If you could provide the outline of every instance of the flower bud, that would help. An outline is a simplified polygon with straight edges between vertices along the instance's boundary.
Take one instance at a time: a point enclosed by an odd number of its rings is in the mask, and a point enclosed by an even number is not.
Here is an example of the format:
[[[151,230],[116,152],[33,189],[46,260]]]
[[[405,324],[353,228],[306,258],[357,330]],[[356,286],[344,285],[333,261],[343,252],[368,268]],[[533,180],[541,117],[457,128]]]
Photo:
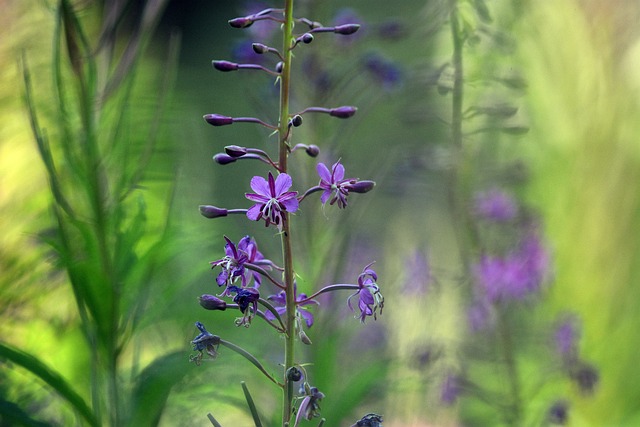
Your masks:
[[[305,150],[307,154],[311,157],[315,157],[314,158],[318,156],[320,151],[319,147],[313,144],[310,144]]]
[[[302,124],[303,120],[301,116],[299,115],[294,115],[289,122],[291,126],[298,127]]]
[[[366,193],[373,189],[376,185],[374,181],[367,180],[357,181],[355,183],[344,185],[350,192],[358,193],[363,194],[361,193]]]
[[[306,44],[307,44],[311,43],[314,39],[314,37],[313,35],[309,33],[305,33],[301,38],[302,42]]]
[[[284,68],[284,62],[281,61],[276,64],[275,71],[278,73],[282,73]]]
[[[266,45],[259,43],[253,43],[252,46],[253,51],[257,54],[263,54],[268,52],[268,48]]]
[[[239,67],[237,63],[229,62],[231,61],[219,60],[213,60],[212,63],[213,67],[217,70],[224,72],[226,72],[238,70]]]
[[[227,216],[228,210],[209,205],[200,205],[199,208],[200,213],[205,217],[210,219],[214,218],[223,217]]]
[[[297,367],[293,366],[287,370],[287,379],[294,382],[298,381],[303,378],[302,377],[302,372]]]
[[[217,163],[221,165],[226,165],[235,162],[237,159],[224,153],[217,153],[213,158],[213,160]]]
[[[306,345],[312,345],[312,341],[310,339],[303,330],[300,330],[298,334],[299,337],[302,343]]]
[[[221,126],[233,124],[233,118],[231,117],[226,116],[217,114],[207,114],[203,116],[203,117],[205,121],[213,126]]]
[[[341,106],[343,107],[334,108],[330,110],[329,109],[329,114],[334,117],[346,119],[351,117],[356,113],[357,109],[356,107],[350,106]]]
[[[346,24],[344,25],[340,25],[335,27],[334,29],[334,33],[335,33],[343,35],[349,35],[354,33],[357,32],[361,25],[357,24]]]
[[[228,21],[231,27],[236,28],[246,28],[252,25],[254,21],[251,19],[247,17],[241,17],[233,19],[232,19]]]
[[[208,310],[217,310],[224,311],[227,305],[225,301],[212,295],[204,294],[198,298],[200,305],[204,308]]]
[[[239,146],[235,145],[229,145],[231,146],[226,146],[224,149],[227,155],[233,158],[243,157],[246,153],[247,155],[247,149],[244,147]]]

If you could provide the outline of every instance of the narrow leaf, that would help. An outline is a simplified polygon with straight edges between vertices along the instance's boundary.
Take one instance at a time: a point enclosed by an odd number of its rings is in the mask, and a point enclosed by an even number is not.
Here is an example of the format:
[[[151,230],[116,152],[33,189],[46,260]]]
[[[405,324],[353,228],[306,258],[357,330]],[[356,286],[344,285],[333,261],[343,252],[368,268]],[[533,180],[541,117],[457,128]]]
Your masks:
[[[85,418],[90,425],[97,427],[99,424],[90,408],[80,395],[75,392],[67,381],[58,373],[52,370],[34,356],[3,343],[0,343],[0,360],[11,362],[26,369],[49,385],[54,389],[69,403],[76,409],[81,416]]]

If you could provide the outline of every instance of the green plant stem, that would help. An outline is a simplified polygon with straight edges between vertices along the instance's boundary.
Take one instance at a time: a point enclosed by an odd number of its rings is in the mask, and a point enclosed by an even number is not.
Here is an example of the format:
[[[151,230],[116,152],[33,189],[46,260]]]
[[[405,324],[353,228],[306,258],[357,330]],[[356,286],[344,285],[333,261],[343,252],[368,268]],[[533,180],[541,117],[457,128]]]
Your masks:
[[[289,423],[292,412],[293,398],[292,388],[285,372],[294,365],[295,351],[295,314],[296,316],[294,285],[293,280],[294,276],[293,269],[289,215],[285,211],[283,220],[284,222],[281,235],[283,257],[285,294],[286,292],[285,347],[283,401],[282,410],[282,425]],[[292,60],[291,45],[292,47],[294,21],[293,16],[293,0],[285,0],[283,34],[283,70],[280,77],[280,97],[278,134],[279,138],[279,165],[281,173],[286,173],[289,150],[288,140],[289,134],[288,120],[289,112],[291,66]]]
[[[512,332],[503,306],[497,305],[498,319],[498,330],[503,360],[505,364],[510,390],[511,401],[509,405],[509,409],[505,416],[505,421],[508,425],[516,427],[520,426],[522,422],[522,408],[521,389],[517,365],[514,353],[514,348],[512,338]]]

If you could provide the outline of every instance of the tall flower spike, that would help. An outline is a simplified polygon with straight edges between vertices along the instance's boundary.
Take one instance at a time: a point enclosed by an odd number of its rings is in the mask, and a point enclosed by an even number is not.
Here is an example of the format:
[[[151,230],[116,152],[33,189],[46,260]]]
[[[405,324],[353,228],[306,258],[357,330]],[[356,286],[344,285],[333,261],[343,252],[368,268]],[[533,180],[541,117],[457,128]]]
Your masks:
[[[292,179],[287,173],[280,173],[277,178],[274,178],[270,171],[267,180],[259,176],[254,176],[251,181],[251,187],[255,193],[246,193],[245,197],[250,200],[257,203],[247,211],[247,217],[251,220],[258,221],[264,217],[267,226],[274,223],[281,232],[285,218],[283,212],[295,212],[298,208],[297,192],[293,191],[288,191],[292,184]]]

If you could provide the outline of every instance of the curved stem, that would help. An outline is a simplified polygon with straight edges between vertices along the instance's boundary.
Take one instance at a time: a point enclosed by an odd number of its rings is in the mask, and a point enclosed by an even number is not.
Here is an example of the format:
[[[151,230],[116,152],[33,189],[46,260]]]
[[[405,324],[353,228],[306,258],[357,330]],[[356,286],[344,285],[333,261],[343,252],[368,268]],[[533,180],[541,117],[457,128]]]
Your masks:
[[[242,356],[255,366],[270,380],[275,384],[281,387],[284,386],[276,380],[272,375],[268,373],[259,361],[251,354],[242,348],[230,342],[220,339],[220,344],[234,351]]]
[[[323,293],[340,290],[357,290],[360,288],[358,285],[350,284],[336,284],[334,285],[330,285],[323,288],[319,290],[310,296],[302,300],[297,301],[297,305],[307,302],[311,300],[317,296]]]

